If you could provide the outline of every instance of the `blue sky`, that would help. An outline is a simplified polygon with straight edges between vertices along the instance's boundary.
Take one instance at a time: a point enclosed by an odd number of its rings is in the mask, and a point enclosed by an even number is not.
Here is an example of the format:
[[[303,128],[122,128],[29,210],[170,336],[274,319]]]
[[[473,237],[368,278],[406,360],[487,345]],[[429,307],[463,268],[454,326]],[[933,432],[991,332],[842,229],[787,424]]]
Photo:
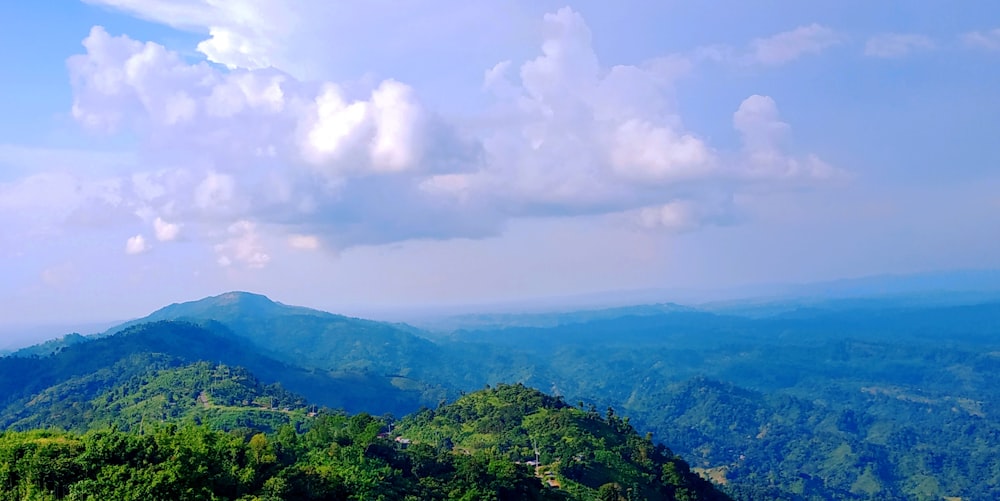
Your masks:
[[[1000,6],[991,1],[963,2],[961,10],[939,2],[761,1],[551,2],[547,1],[409,2],[91,0],[52,7],[25,1],[0,5],[0,59],[6,68],[0,91],[0,325],[67,323],[134,317],[166,304],[232,290],[253,290],[285,302],[347,312],[390,307],[474,303],[645,288],[722,288],[762,282],[805,282],[875,274],[1000,267]]]

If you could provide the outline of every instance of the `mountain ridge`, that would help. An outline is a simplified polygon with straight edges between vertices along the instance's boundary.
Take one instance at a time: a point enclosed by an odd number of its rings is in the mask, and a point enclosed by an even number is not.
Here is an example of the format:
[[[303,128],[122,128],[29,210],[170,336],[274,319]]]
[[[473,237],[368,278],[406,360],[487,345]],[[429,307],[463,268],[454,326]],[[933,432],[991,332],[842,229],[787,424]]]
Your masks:
[[[998,393],[989,382],[1000,375],[1000,302],[944,306],[910,305],[875,301],[857,307],[801,308],[776,314],[740,315],[663,307],[612,310],[612,318],[567,315],[572,322],[551,327],[499,326],[429,340],[397,325],[301,310],[270,301],[264,296],[235,293],[172,306],[159,315],[187,320],[136,325],[105,338],[89,339],[46,356],[0,358],[0,384],[39,373],[31,365],[89,363],[80,354],[112,342],[125,347],[136,338],[118,333],[148,330],[144,349],[203,358],[246,366],[265,382],[281,381],[283,386],[322,404],[376,412],[406,413],[422,405],[432,409],[487,384],[522,383],[574,401],[578,399],[619,409],[632,417],[632,425],[667,439],[673,448],[747,499],[903,498],[930,499],[958,495],[987,500],[1000,491],[1000,482],[983,474],[993,470],[989,438],[999,432]],[[69,386],[85,388],[94,381],[68,378]],[[237,347],[207,343],[219,334]],[[194,337],[172,336],[175,328],[192,330]]]

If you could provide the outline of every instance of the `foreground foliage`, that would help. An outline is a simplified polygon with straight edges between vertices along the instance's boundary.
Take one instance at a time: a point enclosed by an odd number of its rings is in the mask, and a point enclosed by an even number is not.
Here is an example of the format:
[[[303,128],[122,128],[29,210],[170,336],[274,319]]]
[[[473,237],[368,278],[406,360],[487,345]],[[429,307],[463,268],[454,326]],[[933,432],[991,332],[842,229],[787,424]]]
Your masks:
[[[289,424],[268,435],[243,428],[226,432],[195,423],[149,425],[141,431],[123,431],[114,426],[81,434],[59,431],[6,432],[0,435],[0,500],[173,500],[224,499],[245,500],[535,500],[610,499],[726,499],[709,484],[689,472],[684,462],[670,456],[668,451],[636,436],[625,421],[569,408],[557,400],[521,386],[502,387],[469,396],[453,405],[415,415],[403,429],[425,437],[443,430],[426,422],[452,423],[455,417],[466,415],[470,402],[486,402],[476,418],[494,446],[474,449],[441,446],[451,438],[439,434],[441,441],[405,443],[385,434],[386,421],[366,414],[320,413],[303,422],[300,430]],[[568,488],[556,489],[543,484],[535,468],[518,460],[527,432],[532,434]],[[450,442],[466,444],[468,437],[461,433]]]

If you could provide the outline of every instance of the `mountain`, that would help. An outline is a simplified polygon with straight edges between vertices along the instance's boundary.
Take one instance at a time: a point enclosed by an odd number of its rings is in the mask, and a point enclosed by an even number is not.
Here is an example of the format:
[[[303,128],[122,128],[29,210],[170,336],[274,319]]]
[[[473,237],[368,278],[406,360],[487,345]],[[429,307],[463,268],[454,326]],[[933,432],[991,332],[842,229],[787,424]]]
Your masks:
[[[298,367],[272,357],[219,323],[206,321],[201,325],[177,321],[158,321],[128,327],[112,335],[65,347],[53,355],[42,357],[0,357],[0,408],[6,408],[2,415],[8,424],[13,415],[36,395],[52,386],[107,375],[105,386],[116,385],[146,369],[139,361],[151,354],[164,357],[174,365],[203,361],[247,368],[267,383],[281,382],[288,389],[301,394],[320,405],[355,410],[364,409],[374,412],[405,413],[420,406],[419,393],[394,386],[389,378],[372,374],[329,371]],[[102,385],[94,383],[81,386],[89,391],[79,393],[80,398],[93,398]]]
[[[81,435],[50,430],[0,433],[0,501],[27,499],[203,499],[336,500],[365,499],[438,500],[469,499],[580,501],[593,499],[720,500],[729,499],[663,448],[637,436],[624,419],[570,408],[557,399],[520,386],[503,386],[471,394],[451,405],[442,407],[428,421],[429,410],[404,420],[399,430],[424,435],[465,423],[486,431],[491,436],[511,437],[510,447],[474,448],[468,434],[432,435],[434,442],[396,438],[384,431],[390,423],[366,414],[312,413],[294,426],[286,424],[274,433],[239,432],[239,422],[221,423],[222,432],[209,425],[175,421],[139,423],[139,429],[126,430],[116,425]],[[218,380],[199,390],[194,407],[212,410],[236,404],[258,386],[240,382],[251,377],[246,373],[203,364],[162,372],[145,383],[113,392],[131,408],[144,403],[163,408],[162,401],[190,401],[192,382],[207,375]],[[530,442],[548,464],[540,466],[515,459],[513,446],[522,449]]]
[[[557,486],[572,499],[728,499],[708,482],[692,472],[687,464],[662,445],[656,446],[649,437],[641,438],[626,418],[619,417],[609,408],[605,418],[592,407],[588,410],[572,407],[561,400],[520,385],[500,385],[463,396],[453,403],[434,410],[426,409],[403,420],[395,430],[400,439],[473,456],[484,454],[528,465],[551,486]]]
[[[421,335],[419,330],[409,326],[354,318],[274,302],[264,296],[242,292],[232,292],[196,301],[171,305],[142,318],[127,323],[123,327],[165,320],[190,322],[201,325],[221,326],[236,339],[262,354],[279,362],[278,366],[294,367],[317,377],[335,378],[345,383],[339,391],[350,398],[333,399],[326,393],[256,365],[247,366],[266,381],[277,381],[319,403],[357,411],[406,413],[424,405],[433,406],[444,400],[457,397],[461,392],[504,381],[523,381],[538,374],[539,362],[530,354],[525,354],[520,346],[501,346],[453,341],[436,343]]]
[[[622,307],[564,311],[553,311],[541,313],[521,313],[517,314],[507,313],[464,314],[443,318],[425,320],[421,325],[438,332],[457,332],[518,327],[531,327],[544,328],[631,316],[653,316],[678,312],[695,312],[696,308],[670,303],[660,303],[656,304],[638,305]]]
[[[1000,393],[988,382],[1000,376],[1000,302],[964,305],[842,309],[840,305],[803,308],[776,315],[719,315],[708,312],[671,312],[650,316],[629,316],[548,327],[507,327],[455,333],[455,338],[532,353],[537,364],[524,382],[531,386],[555,389],[569,401],[586,400],[612,406],[631,417],[634,427],[649,431],[705,473],[722,482],[741,499],[872,499],[939,499],[943,496],[990,500],[1000,496],[1000,480],[991,473],[999,470],[988,446],[1000,432]]]
[[[68,346],[87,341],[86,337],[78,333],[70,333],[38,344],[19,349],[8,354],[19,357],[33,357],[49,355],[55,353]]]
[[[0,356],[11,354],[23,348],[59,338],[69,333],[89,333],[102,332],[114,325],[121,323],[120,321],[108,322],[76,322],[69,324],[21,324],[17,318],[4,318],[0,324]]]
[[[713,311],[733,311],[749,312],[759,308],[779,309],[785,311],[789,305],[796,305],[858,300],[865,302],[872,300],[890,300],[900,305],[921,306],[940,306],[1000,300],[1000,269],[967,269],[958,270],[903,274],[888,274],[803,283],[762,283],[722,288],[698,287],[661,288],[605,291],[565,296],[532,298],[491,305],[476,305],[454,306],[437,312],[411,311],[408,318],[427,317],[422,323],[434,325],[443,320],[447,322],[456,318],[481,316],[481,312],[488,311],[494,315],[515,312],[525,316],[544,315],[550,312],[598,311],[604,309],[649,304],[665,304],[676,303]],[[446,311],[450,311],[451,319],[447,318]]]
[[[209,297],[200,300],[181,303],[174,303],[158,310],[136,322],[144,322],[160,320],[195,319],[211,318],[224,323],[244,319],[257,319],[287,316],[313,316],[329,318],[338,316],[329,313],[304,307],[286,305],[272,300],[263,295],[239,291],[232,291],[217,296]]]
[[[348,317],[297,306],[290,306],[272,301],[265,296],[243,292],[230,292],[221,295],[190,302],[170,305],[142,318],[112,329],[109,333],[127,326],[164,320],[187,321],[196,323],[215,322],[224,326],[237,337],[247,341],[273,358],[298,367],[355,377],[382,379],[388,386],[394,384],[419,393],[414,397],[435,403],[448,394],[444,389],[423,388],[411,381],[431,379],[413,373],[421,368],[444,364],[441,351],[433,342],[416,335],[411,327]]]
[[[83,432],[113,426],[120,430],[141,430],[145,423],[159,423],[168,421],[204,423],[214,429],[232,430],[242,427],[259,431],[272,432],[287,424],[300,424],[306,420],[307,406],[303,398],[285,390],[279,385],[265,385],[246,369],[202,362],[184,365],[180,360],[161,355],[148,354],[131,357],[103,370],[84,376],[73,378],[46,389],[34,396],[16,411],[5,413],[6,429],[16,430],[55,427]],[[127,379],[120,374],[130,374]]]
[[[977,298],[960,304],[909,302],[893,298],[814,301],[775,309],[771,305],[726,312],[664,304],[529,316],[490,316],[466,318],[468,328],[436,335],[432,341],[410,326],[362,320],[275,303],[260,295],[233,293],[168,307],[102,338],[77,338],[24,356],[0,358],[0,420],[23,427],[53,423],[78,429],[109,405],[142,422],[168,411],[164,382],[142,387],[143,382],[186,380],[144,371],[149,365],[164,373],[204,361],[212,367],[245,367],[267,391],[275,383],[315,404],[357,412],[407,414],[423,406],[437,410],[444,402],[488,385],[523,383],[569,402],[593,402],[597,410],[612,407],[637,431],[650,432],[700,472],[723,484],[737,499],[883,499],[1000,498],[1000,466],[991,449],[1000,433],[1000,391],[991,382],[1000,377],[1000,302]],[[468,433],[480,425],[476,422],[440,423],[464,450],[509,449],[489,433]],[[141,388],[151,397],[128,400],[108,388]],[[205,417],[204,407],[179,407],[178,414]]]

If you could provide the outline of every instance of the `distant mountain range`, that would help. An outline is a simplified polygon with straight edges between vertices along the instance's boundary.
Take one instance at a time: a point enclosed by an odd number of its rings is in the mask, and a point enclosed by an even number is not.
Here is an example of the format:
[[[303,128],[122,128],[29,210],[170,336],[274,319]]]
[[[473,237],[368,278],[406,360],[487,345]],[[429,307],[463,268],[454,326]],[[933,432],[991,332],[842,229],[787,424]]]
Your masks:
[[[448,332],[458,329],[515,323],[542,327],[552,325],[554,317],[585,314],[613,317],[621,310],[672,307],[754,316],[771,315],[806,307],[816,307],[844,309],[914,306],[946,306],[1000,301],[1000,270],[959,270],[910,274],[870,276],[809,283],[758,284],[725,288],[660,288],[608,291],[565,296],[543,297],[497,303],[372,312],[373,316],[404,321],[433,332]]]
[[[704,475],[724,484],[737,499],[939,499],[944,496],[980,499],[1000,498],[993,437],[1000,436],[1000,392],[990,382],[1000,377],[1000,304],[985,294],[935,296],[933,301],[897,296],[716,306],[691,308],[668,303],[550,313],[464,316],[453,320],[453,328],[433,333],[403,324],[372,321],[277,303],[257,294],[235,292],[170,306],[94,336],[70,335],[0,358],[0,425],[14,429],[56,426],[80,430],[117,421],[122,426],[183,418],[225,427],[253,425],[265,431],[300,421],[315,406],[400,416],[423,408],[434,409],[490,384],[519,383],[545,391],[579,409],[578,402],[630,418],[629,426],[663,441]],[[475,443],[475,433],[461,439]]]

